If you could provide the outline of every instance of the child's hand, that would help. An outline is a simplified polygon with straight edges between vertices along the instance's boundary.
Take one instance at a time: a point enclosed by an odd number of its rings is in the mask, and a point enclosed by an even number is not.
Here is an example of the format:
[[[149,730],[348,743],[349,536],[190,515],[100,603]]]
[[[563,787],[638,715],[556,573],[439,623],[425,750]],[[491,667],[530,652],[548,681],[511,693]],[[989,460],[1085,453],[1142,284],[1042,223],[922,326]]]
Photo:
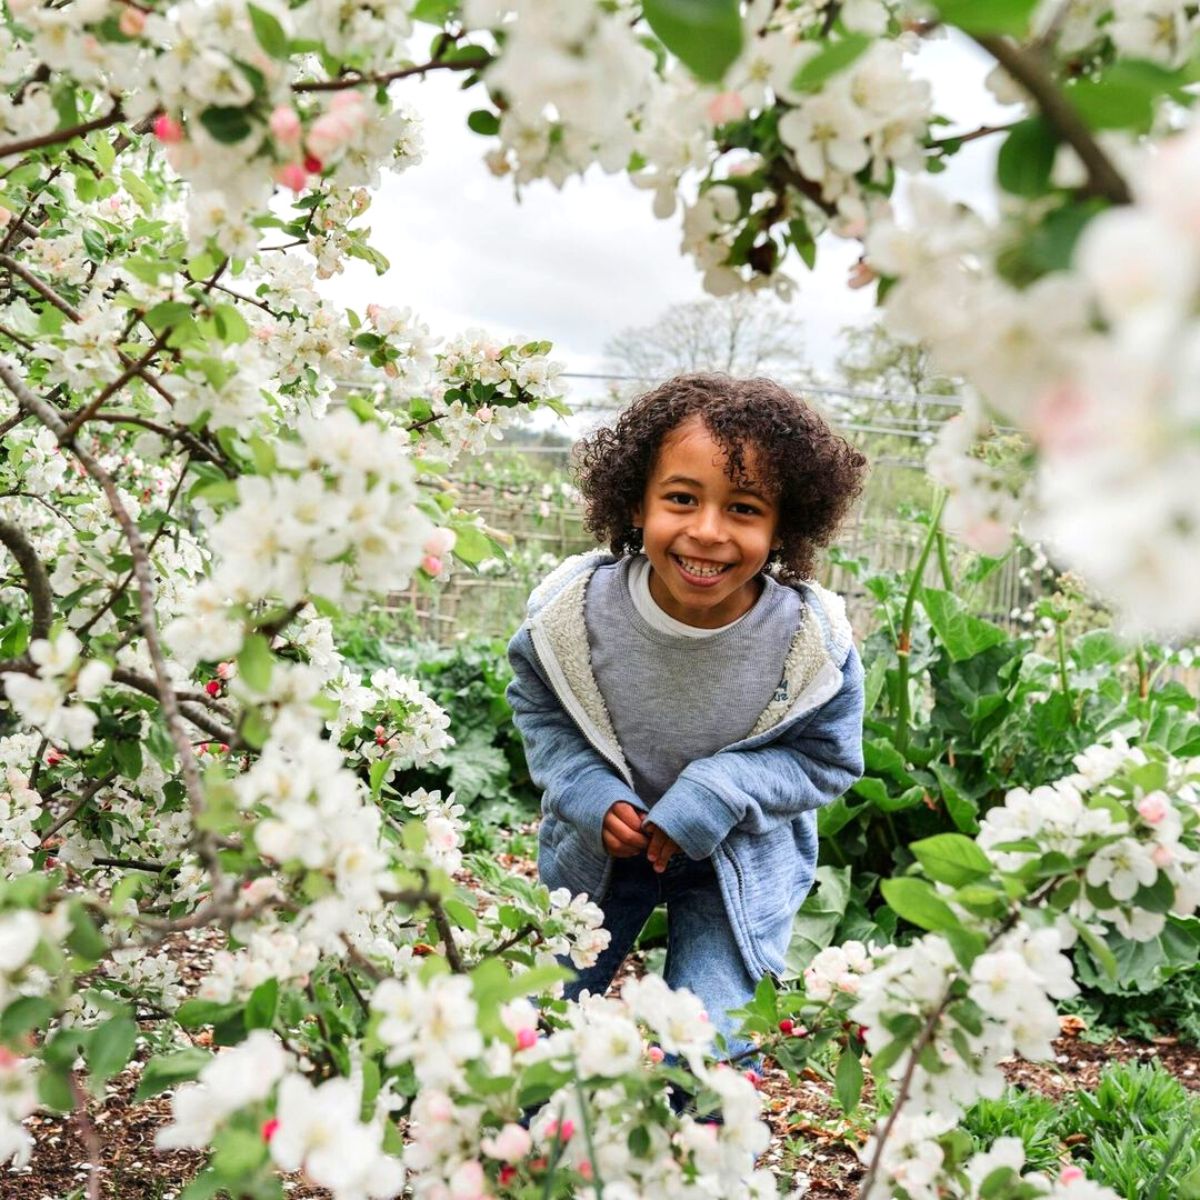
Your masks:
[[[648,822],[642,827],[649,832],[649,842],[647,850],[647,856],[652,866],[656,872],[661,873],[665,870],[672,856],[680,851],[680,846],[663,831]]]
[[[648,840],[642,831],[642,815],[633,805],[622,801],[614,803],[605,815],[602,828],[602,841],[605,849],[611,856],[619,858],[633,857],[646,849]]]

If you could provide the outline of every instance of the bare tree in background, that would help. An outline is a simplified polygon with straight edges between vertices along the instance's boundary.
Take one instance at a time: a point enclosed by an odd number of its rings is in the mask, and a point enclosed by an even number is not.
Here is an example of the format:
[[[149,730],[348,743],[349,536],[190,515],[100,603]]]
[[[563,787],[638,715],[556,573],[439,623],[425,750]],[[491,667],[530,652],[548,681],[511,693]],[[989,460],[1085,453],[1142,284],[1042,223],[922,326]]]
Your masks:
[[[711,299],[672,306],[650,325],[622,330],[604,346],[612,374],[637,378],[617,381],[610,391],[611,407],[620,407],[637,394],[674,375],[694,371],[717,371],[740,377],[768,375],[786,384],[799,385],[813,374],[805,358],[802,323],[786,307],[766,295],[739,294],[727,299]]]
[[[882,392],[915,394],[956,395],[956,382],[934,370],[927,349],[919,343],[901,339],[877,322],[870,325],[844,327],[839,335],[844,348],[837,358],[835,365],[841,380],[853,388],[865,387]]]

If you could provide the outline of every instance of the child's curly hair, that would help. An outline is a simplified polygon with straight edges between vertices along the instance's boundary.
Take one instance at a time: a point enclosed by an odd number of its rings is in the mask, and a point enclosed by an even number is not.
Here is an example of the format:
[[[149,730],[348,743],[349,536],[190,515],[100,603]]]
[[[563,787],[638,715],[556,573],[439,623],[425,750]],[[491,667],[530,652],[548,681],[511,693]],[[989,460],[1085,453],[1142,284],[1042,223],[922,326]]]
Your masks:
[[[816,549],[828,543],[862,487],[868,459],[840,436],[803,400],[767,378],[739,380],[715,372],[678,375],[639,397],[611,427],[602,428],[576,445],[572,459],[586,504],[585,525],[600,542],[607,542],[614,554],[636,553],[641,547],[641,533],[633,524],[633,512],[640,502],[665,437],[692,416],[700,415],[711,435],[727,453],[729,476],[743,488],[752,483],[767,490],[778,506],[780,549],[771,556],[777,578],[790,583],[812,577]],[[746,473],[745,447],[755,450],[759,473],[752,481]]]

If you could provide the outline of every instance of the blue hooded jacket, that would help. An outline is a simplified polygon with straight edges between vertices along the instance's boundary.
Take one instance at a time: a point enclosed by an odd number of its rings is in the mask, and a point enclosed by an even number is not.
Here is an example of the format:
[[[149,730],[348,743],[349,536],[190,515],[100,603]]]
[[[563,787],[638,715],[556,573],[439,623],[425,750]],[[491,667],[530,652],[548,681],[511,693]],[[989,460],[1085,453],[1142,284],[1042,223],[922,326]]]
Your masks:
[[[811,886],[817,856],[816,809],[842,795],[862,774],[863,671],[840,598],[815,584],[803,584],[804,614],[788,650],[781,685],[747,737],[687,766],[652,808],[652,819],[693,861],[711,857],[729,918],[748,971],[755,978],[782,973],[794,917]],[[603,818],[613,803],[624,800],[643,812],[649,811],[633,790],[630,772],[591,667],[584,608],[588,581],[596,567],[616,559],[600,550],[563,561],[530,595],[527,619],[508,646],[515,677],[507,690],[534,783],[543,790],[538,866],[543,884],[604,900],[614,861],[602,847]]]

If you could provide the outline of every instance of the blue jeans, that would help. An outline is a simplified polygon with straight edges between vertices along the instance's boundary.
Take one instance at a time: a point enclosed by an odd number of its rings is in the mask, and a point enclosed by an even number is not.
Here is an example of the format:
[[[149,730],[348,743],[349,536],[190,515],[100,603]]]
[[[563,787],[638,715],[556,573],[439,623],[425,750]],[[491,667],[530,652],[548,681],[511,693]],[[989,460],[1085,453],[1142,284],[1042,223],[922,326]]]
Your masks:
[[[757,981],[748,973],[731,928],[711,860],[692,861],[682,852],[674,854],[662,875],[654,871],[645,855],[615,860],[610,887],[600,906],[612,940],[593,966],[580,972],[577,978],[565,986],[566,997],[574,1001],[584,990],[603,996],[653,910],[665,902],[668,916],[668,948],[664,975],[671,988],[688,988],[702,1001],[714,1030],[725,1037],[727,1055],[732,1057],[750,1049],[752,1043],[733,1037],[740,1022],[730,1018],[727,1011],[745,1005],[753,996]]]

